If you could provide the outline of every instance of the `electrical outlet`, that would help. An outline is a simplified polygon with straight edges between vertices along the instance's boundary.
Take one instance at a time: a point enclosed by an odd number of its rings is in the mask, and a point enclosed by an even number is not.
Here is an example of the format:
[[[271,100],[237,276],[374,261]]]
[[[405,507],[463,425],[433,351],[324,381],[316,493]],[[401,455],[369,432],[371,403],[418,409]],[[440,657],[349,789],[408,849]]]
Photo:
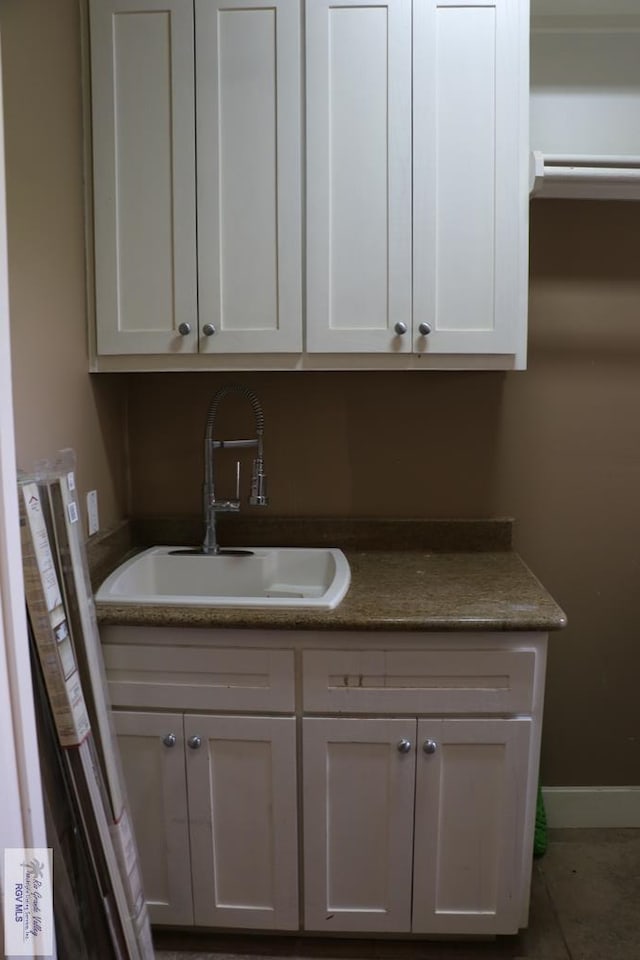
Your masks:
[[[86,497],[88,525],[88,536],[91,536],[99,531],[98,495],[96,490],[91,490]]]

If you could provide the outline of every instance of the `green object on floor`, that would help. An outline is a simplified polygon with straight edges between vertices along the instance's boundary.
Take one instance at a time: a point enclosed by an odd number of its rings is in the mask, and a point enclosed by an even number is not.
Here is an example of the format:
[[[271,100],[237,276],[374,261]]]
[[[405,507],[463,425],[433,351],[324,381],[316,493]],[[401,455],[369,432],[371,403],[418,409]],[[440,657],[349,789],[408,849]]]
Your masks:
[[[546,814],[541,787],[538,787],[534,839],[534,857],[539,858],[545,854],[547,847],[547,827]]]

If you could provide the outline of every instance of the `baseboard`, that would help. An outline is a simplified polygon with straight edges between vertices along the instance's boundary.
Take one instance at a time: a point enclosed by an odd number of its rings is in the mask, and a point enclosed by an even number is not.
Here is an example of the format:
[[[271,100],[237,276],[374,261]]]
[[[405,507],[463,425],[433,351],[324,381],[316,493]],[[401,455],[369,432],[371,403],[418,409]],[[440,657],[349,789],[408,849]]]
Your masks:
[[[621,827],[640,828],[640,786],[601,787],[594,786],[590,787],[542,787],[548,827],[553,828],[612,828]]]

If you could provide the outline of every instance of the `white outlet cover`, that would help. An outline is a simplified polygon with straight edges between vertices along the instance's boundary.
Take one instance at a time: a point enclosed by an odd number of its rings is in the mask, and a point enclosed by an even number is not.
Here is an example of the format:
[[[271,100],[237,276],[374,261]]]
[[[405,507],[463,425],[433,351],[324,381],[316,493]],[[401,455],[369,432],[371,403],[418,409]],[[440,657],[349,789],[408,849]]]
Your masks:
[[[98,499],[97,491],[93,490],[88,493],[86,499],[87,507],[88,529],[88,535],[91,536],[99,531],[99,526]]]

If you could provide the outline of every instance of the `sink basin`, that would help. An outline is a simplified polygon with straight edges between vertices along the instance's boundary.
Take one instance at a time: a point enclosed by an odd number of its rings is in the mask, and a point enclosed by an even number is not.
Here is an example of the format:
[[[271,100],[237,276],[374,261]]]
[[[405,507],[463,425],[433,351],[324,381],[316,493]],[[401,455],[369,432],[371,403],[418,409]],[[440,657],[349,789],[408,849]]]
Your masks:
[[[149,549],[126,561],[107,578],[96,593],[96,601],[102,603],[234,607],[300,608],[333,609],[342,601],[350,585],[350,567],[342,550],[320,548],[242,548],[245,554],[234,553],[211,555],[179,550],[175,547],[159,546]]]

